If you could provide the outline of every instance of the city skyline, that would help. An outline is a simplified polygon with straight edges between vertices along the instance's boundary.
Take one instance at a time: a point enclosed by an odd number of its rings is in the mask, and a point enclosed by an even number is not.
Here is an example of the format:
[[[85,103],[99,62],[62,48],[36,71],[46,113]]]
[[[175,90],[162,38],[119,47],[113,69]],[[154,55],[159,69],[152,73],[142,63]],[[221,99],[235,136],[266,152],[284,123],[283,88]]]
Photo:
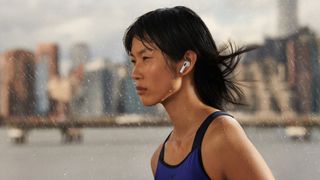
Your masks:
[[[172,7],[178,5],[183,5],[189,7],[198,13],[206,23],[212,33],[214,38],[218,44],[231,40],[239,44],[258,43],[262,43],[265,37],[274,37],[277,33],[277,0],[270,1],[266,0],[248,0],[245,2],[232,0],[220,1],[216,0],[212,1],[207,0],[193,1],[149,1],[143,0],[138,2],[134,1],[103,1],[105,2],[84,0],[79,1],[73,0],[65,2],[57,1],[45,1],[35,0],[23,1],[15,0],[11,1],[5,0],[0,0],[0,26],[6,28],[1,28],[0,33],[0,53],[9,49],[22,48],[33,50],[39,43],[46,42],[53,42],[58,44],[61,50],[60,55],[62,60],[66,59],[70,59],[69,55],[71,46],[79,42],[83,42],[87,43],[92,53],[92,57],[105,57],[119,63],[125,59],[125,52],[122,46],[122,36],[126,28],[139,16],[151,10],[162,7]],[[320,33],[320,23],[314,23],[317,13],[316,4],[320,4],[315,0],[298,1],[298,21],[300,26],[308,26],[318,34]]]

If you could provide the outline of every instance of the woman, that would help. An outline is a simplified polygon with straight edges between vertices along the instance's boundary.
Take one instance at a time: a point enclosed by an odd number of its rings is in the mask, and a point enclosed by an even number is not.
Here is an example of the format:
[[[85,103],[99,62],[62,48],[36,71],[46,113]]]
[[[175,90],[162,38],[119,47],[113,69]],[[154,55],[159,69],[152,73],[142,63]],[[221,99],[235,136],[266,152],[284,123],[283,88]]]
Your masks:
[[[239,61],[238,55],[249,50],[243,48],[234,52],[226,53],[218,50],[208,28],[197,14],[186,7],[179,6],[172,8],[158,9],[147,13],[138,18],[128,29],[124,37],[124,44],[133,64],[132,77],[135,83],[137,92],[143,104],[149,106],[161,103],[166,110],[174,128],[166,140],[158,147],[151,159],[151,166],[155,179],[170,179],[197,180],[206,179],[251,180],[274,179],[271,172],[261,156],[246,136],[242,128],[232,116],[222,111],[227,103],[236,103],[242,93],[230,76]]]

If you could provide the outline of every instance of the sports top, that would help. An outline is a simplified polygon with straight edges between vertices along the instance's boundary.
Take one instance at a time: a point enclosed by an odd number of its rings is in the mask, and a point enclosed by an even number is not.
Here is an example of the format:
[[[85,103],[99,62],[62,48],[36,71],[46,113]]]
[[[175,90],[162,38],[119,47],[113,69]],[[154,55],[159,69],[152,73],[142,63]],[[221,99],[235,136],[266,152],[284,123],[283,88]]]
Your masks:
[[[210,178],[204,169],[201,154],[201,146],[204,135],[207,129],[211,122],[219,116],[224,115],[232,116],[224,112],[220,111],[216,111],[209,115],[203,122],[197,131],[194,139],[191,152],[186,156],[186,158],[176,165],[172,165],[168,164],[164,161],[164,154],[165,144],[169,138],[172,132],[168,136],[163,144],[162,148],[160,152],[158,163],[155,175],[155,180],[167,180],[171,179],[180,180],[209,180]]]

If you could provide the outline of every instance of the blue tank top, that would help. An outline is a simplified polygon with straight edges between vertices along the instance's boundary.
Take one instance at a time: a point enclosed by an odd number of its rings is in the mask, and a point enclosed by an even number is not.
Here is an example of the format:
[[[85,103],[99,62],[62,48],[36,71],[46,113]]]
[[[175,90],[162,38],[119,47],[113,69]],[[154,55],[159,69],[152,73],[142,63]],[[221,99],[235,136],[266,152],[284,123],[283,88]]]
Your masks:
[[[208,116],[203,122],[197,131],[194,140],[191,151],[186,157],[186,158],[176,165],[171,165],[167,164],[164,160],[164,154],[165,144],[169,138],[171,134],[167,137],[164,143],[160,152],[157,168],[155,175],[155,180],[168,180],[172,179],[179,180],[209,180],[210,178],[204,169],[202,161],[201,152],[201,146],[204,135],[208,127],[212,121],[216,118],[221,115],[230,115],[224,112],[216,111]]]

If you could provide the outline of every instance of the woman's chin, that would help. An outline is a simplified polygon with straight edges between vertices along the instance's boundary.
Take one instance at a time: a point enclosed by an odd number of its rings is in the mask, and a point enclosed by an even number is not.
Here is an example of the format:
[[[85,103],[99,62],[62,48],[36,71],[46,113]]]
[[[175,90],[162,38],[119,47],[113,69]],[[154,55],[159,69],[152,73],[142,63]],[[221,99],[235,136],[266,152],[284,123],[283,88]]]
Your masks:
[[[158,103],[143,103],[144,106],[153,106],[157,104]]]
[[[153,106],[159,103],[157,102],[159,101],[153,101],[141,98],[140,99],[141,101],[144,106]]]

